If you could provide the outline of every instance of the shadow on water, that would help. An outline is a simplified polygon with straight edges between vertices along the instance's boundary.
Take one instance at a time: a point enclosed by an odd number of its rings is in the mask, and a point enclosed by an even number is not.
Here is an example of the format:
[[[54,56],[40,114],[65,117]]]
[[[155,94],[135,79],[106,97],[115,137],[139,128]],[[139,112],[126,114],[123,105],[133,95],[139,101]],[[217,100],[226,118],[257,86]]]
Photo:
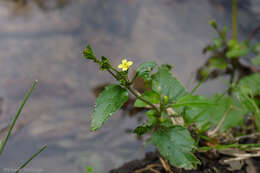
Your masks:
[[[2,0],[0,4],[0,53],[0,96],[3,100],[0,119],[0,129],[5,128],[15,112],[26,91],[34,79],[40,80],[38,86],[24,110],[17,127],[11,139],[8,143],[5,153],[0,159],[0,172],[6,168],[14,168],[42,145],[48,143],[48,149],[32,162],[31,166],[44,172],[49,173],[57,172],[74,173],[84,172],[84,166],[91,165],[99,172],[106,172],[110,169],[119,166],[124,162],[136,158],[141,158],[145,151],[152,150],[151,146],[145,149],[142,148],[142,141],[138,141],[135,136],[126,132],[136,127],[142,119],[143,110],[133,110],[130,103],[113,116],[98,132],[90,133],[90,122],[96,96],[93,92],[99,92],[104,84],[114,82],[109,74],[98,72],[97,67],[82,58],[81,51],[87,44],[91,44],[95,50],[98,56],[105,55],[111,58],[114,65],[119,64],[121,60],[125,56],[134,61],[134,69],[140,63],[147,60],[154,60],[160,63],[175,63],[174,73],[189,90],[195,85],[195,71],[206,61],[207,57],[201,55],[202,48],[216,35],[208,25],[209,19],[216,18],[220,25],[226,25],[231,28],[230,4],[225,1],[200,0],[194,1],[182,0],[145,0],[141,1],[133,0],[75,0],[17,0],[12,1]],[[241,1],[242,5],[239,9],[239,31],[243,37],[247,37],[250,30],[259,23],[259,13],[260,5],[258,0],[252,0],[247,3]],[[225,78],[207,83],[198,91],[206,96],[217,91],[222,92],[226,87]],[[136,119],[130,116],[137,114]],[[129,103],[134,102],[130,98]]]

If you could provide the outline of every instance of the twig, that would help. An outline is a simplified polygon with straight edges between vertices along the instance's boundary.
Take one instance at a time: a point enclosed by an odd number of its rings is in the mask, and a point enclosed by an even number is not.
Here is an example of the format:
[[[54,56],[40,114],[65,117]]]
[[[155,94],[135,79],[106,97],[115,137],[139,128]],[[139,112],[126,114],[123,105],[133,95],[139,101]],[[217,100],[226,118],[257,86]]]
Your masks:
[[[234,155],[237,157],[233,158],[224,160],[223,162],[226,163],[233,161],[243,160],[253,157],[259,157],[260,156],[260,152],[252,154],[249,153],[243,154],[234,153]]]
[[[255,138],[259,136],[260,136],[260,132],[256,132],[258,133],[249,134],[249,135],[240,136],[235,138],[234,141],[238,141],[242,139],[249,138]]]
[[[173,173],[171,170],[171,168],[168,163],[169,162],[165,161],[162,157],[159,157],[161,163],[163,167],[167,173]]]
[[[135,171],[135,173],[141,173],[146,171],[149,170],[152,172],[156,173],[160,173],[160,172],[152,168],[157,167],[161,167],[161,165],[159,164],[149,164],[151,165],[147,165],[146,167]]]
[[[251,41],[256,34],[260,31],[260,26],[257,26],[250,34],[248,38],[248,42],[252,42]]]
[[[218,124],[216,128],[213,130],[208,132],[208,136],[211,137],[215,136],[216,134],[220,129],[227,117],[231,110],[232,110],[233,106],[231,105],[228,109],[224,114],[224,115],[221,120]]]

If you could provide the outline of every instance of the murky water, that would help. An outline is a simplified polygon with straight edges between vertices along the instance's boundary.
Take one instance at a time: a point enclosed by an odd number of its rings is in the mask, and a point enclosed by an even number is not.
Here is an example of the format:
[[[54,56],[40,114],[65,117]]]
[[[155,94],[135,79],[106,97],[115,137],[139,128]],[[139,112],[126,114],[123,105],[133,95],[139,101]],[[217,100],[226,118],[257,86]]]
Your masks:
[[[124,162],[136,158],[141,158],[144,152],[152,148],[143,149],[141,141],[136,140],[135,136],[125,132],[136,127],[138,123],[137,118],[130,118],[125,111],[119,111],[104,126],[100,131],[90,134],[90,117],[94,105],[95,97],[92,91],[97,86],[110,82],[112,78],[106,72],[98,72],[96,65],[86,62],[81,55],[81,51],[87,44],[91,44],[98,55],[105,55],[111,58],[114,65],[119,64],[124,56],[134,61],[136,65],[146,60],[155,60],[160,63],[168,63],[175,64],[175,74],[189,90],[194,86],[196,69],[204,63],[207,57],[201,55],[201,50],[216,33],[207,25],[210,19],[215,18],[220,25],[226,24],[231,28],[231,12],[230,3],[225,0],[160,0],[119,0],[74,0],[23,0],[16,2],[1,0],[0,5],[0,96],[4,99],[3,112],[0,117],[0,128],[6,127],[14,115],[19,104],[34,79],[39,79],[39,84],[29,102],[24,109],[16,130],[12,136],[3,155],[0,159],[0,172],[8,172],[8,168],[15,168],[44,144],[48,144],[48,149],[32,162],[30,166],[34,172],[54,173],[77,173],[84,172],[84,166],[91,165],[99,172],[106,172],[110,169],[119,166]],[[239,12],[239,31],[245,39],[249,32],[260,23],[260,3],[256,0],[250,1],[241,1]],[[208,83],[198,91],[207,94],[225,90],[225,78],[220,80]]]

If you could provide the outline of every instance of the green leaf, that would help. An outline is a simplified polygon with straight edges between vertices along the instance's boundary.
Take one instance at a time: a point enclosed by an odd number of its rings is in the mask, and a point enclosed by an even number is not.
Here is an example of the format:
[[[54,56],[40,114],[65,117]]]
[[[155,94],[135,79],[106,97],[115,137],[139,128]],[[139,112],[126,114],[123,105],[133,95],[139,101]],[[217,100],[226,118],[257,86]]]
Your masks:
[[[94,173],[94,168],[91,166],[87,166],[86,169],[86,173]]]
[[[134,129],[133,132],[134,133],[138,136],[140,136],[144,135],[144,134],[149,132],[152,128],[152,126],[147,124],[142,124],[144,125],[141,125]]]
[[[212,68],[222,70],[226,70],[228,66],[227,62],[222,58],[218,57],[213,57],[209,59],[209,64],[210,68]]]
[[[104,123],[106,121],[111,117],[113,113],[117,111],[128,99],[128,93],[125,89],[118,85],[110,84],[112,85],[107,86],[103,92],[101,93],[97,99],[96,104],[93,115],[93,118],[91,124],[91,130],[94,131],[99,129]]]
[[[171,71],[174,66],[174,65],[167,64],[163,64],[162,63],[161,68],[165,68],[170,71]]]
[[[252,63],[257,66],[260,66],[260,55],[258,56],[256,56],[256,57],[252,59]]]
[[[256,43],[253,48],[254,53],[258,54],[259,52],[260,54],[260,43]]]
[[[84,51],[83,49],[83,54],[86,59],[88,59],[92,60],[96,62],[98,62],[98,61],[90,45],[88,45]]]
[[[149,125],[155,125],[158,121],[157,112],[154,110],[150,110],[146,112],[146,113],[148,119]]]
[[[102,56],[101,59],[100,66],[100,70],[103,71],[109,69],[111,66],[109,60],[109,59],[104,56]]]
[[[224,97],[220,99],[218,95],[217,95],[210,98],[211,102],[215,103],[217,105],[210,105],[207,107],[190,107],[186,108],[184,116],[185,122],[190,124],[191,123],[195,123],[198,128],[202,128],[200,127],[205,126],[208,124],[211,124],[211,127],[217,125],[220,121],[224,115],[227,110],[232,106],[233,108],[229,113],[222,126],[221,127],[221,131],[223,131],[233,127],[239,126],[243,124],[244,116],[246,112],[244,108],[235,98],[231,97]]]
[[[228,41],[228,48],[231,49],[238,45],[239,43],[238,44],[237,40],[232,39]]]
[[[251,92],[250,88],[244,87],[243,85],[234,89],[233,93],[251,114],[252,111],[254,116],[255,116],[255,120],[256,126],[258,131],[260,131],[260,109],[257,103],[255,97],[254,99],[254,95],[252,95],[252,90]]]
[[[148,81],[151,80],[151,73],[153,70],[153,69],[157,67],[157,64],[154,62],[144,62],[143,64],[139,65],[139,67],[137,69],[137,76],[138,76]]]
[[[200,107],[204,108],[204,107],[216,105],[213,101],[208,98],[202,96],[196,95],[187,95],[182,97],[174,104],[170,106],[174,108],[185,106],[194,107]]]
[[[213,52],[217,49],[215,45],[211,46],[213,45],[207,45],[203,50],[202,54],[203,53],[204,54],[208,52]]]
[[[239,83],[235,89],[233,93],[248,110],[248,112],[253,112],[254,117],[255,115],[255,120],[256,126],[258,131],[260,131],[260,111],[259,106],[257,100],[259,99],[255,99],[255,96],[260,96],[260,73],[255,73],[253,74],[245,77],[241,79]]]
[[[170,128],[174,127],[173,122],[172,123],[171,119],[167,118],[161,118],[159,119],[160,125],[161,126],[165,128]]]
[[[249,48],[248,43],[245,42],[241,44],[237,43],[233,45],[231,43],[231,46],[229,50],[226,54],[227,58],[239,58],[248,54],[250,49]]]
[[[154,91],[152,90],[148,90],[150,91],[146,91],[141,95],[141,99],[142,98],[152,103],[153,104],[159,104],[161,100],[160,95]],[[149,105],[139,99],[137,99],[134,105],[136,107],[145,107]]]
[[[209,21],[209,24],[215,29],[217,29],[218,28],[215,20],[213,19]]]
[[[221,38],[216,38],[214,39],[214,43],[216,47],[217,48],[221,48],[223,46],[223,42]]]
[[[254,96],[259,95],[260,95],[260,73],[254,73],[254,74],[247,76],[241,79],[238,85],[238,87],[241,87],[250,89],[252,93]]]
[[[171,164],[172,165],[178,168],[191,169],[196,168],[197,164],[200,164],[200,162],[195,156],[192,152],[192,150],[196,147],[194,146],[195,142],[194,140],[191,136],[189,132],[186,128],[179,126],[175,126],[175,127],[168,129],[161,129],[156,131],[152,136],[152,142],[158,149],[161,155],[162,155],[167,159],[168,159]]]
[[[179,99],[179,98],[187,94],[187,92],[186,90],[178,80],[174,77],[172,75],[168,69],[164,67],[160,67],[157,73],[152,76],[152,89],[158,93],[163,96],[168,96],[172,102],[172,100],[175,101]]]

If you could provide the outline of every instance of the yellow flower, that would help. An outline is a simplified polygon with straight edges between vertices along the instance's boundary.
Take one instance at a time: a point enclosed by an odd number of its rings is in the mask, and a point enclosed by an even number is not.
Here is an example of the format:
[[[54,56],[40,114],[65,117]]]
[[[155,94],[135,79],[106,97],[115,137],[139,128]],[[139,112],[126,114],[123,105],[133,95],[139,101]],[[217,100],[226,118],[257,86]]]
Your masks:
[[[124,70],[122,71],[127,71],[129,68],[133,63],[132,61],[127,61],[127,59],[123,59],[122,62],[122,64],[120,64],[119,63],[118,68]]]

